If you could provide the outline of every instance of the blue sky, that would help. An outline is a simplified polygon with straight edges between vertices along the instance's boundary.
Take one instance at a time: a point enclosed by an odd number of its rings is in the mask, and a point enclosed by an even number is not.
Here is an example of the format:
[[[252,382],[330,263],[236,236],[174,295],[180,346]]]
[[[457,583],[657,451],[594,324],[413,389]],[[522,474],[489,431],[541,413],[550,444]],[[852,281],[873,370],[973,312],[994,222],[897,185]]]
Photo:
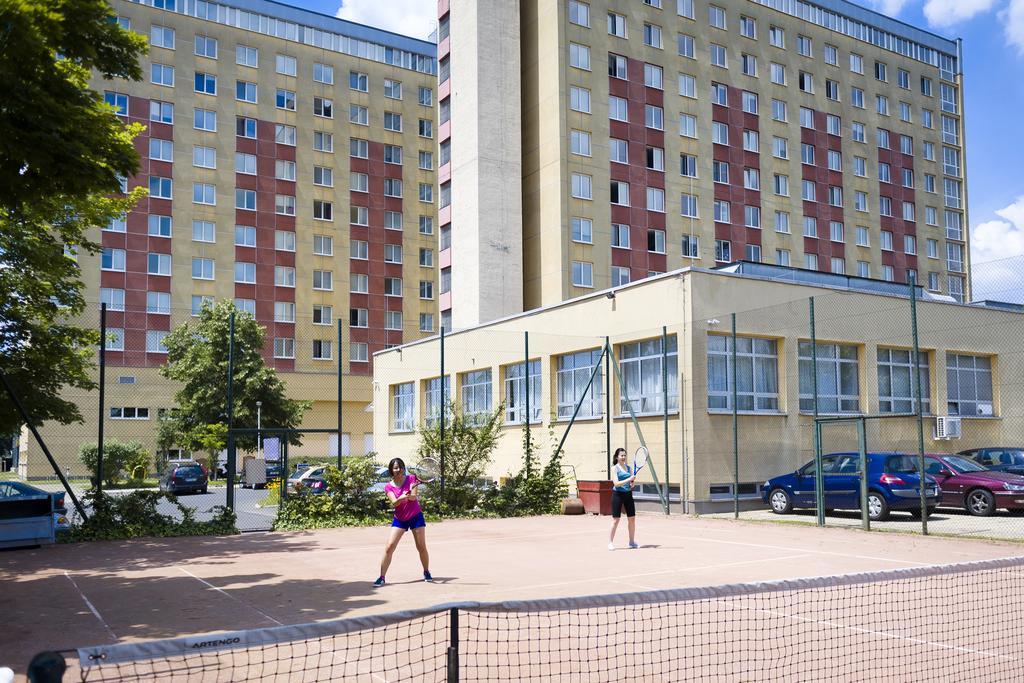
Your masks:
[[[854,0],[859,3],[948,38],[963,38],[964,44],[968,189],[976,294],[998,297],[1007,276],[1014,275],[1017,282],[1024,282],[1024,134],[1016,128],[1024,117],[1024,0]],[[435,26],[436,0],[284,0],[297,6],[425,39]]]

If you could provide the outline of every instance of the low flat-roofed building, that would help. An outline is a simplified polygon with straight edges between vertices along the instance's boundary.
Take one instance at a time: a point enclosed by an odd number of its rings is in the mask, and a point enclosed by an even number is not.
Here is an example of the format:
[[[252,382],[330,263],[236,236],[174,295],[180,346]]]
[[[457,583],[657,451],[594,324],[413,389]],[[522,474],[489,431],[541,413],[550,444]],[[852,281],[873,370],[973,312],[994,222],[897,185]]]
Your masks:
[[[915,327],[909,285],[743,262],[717,270],[687,268],[445,335],[445,395],[464,413],[485,413],[503,405],[504,432],[487,473],[496,479],[521,468],[526,397],[542,461],[550,457],[549,434],[559,440],[580,405],[564,445],[564,461],[579,479],[607,478],[609,447],[637,448],[641,432],[652,454],[654,471],[663,481],[666,461],[673,502],[681,488],[691,513],[732,505],[734,486],[751,505],[766,478],[792,471],[814,456],[814,363],[817,359],[817,404],[819,416],[872,416],[866,423],[868,450],[917,451],[918,431],[914,353]],[[1018,310],[956,303],[917,288],[916,303],[925,450],[947,453],[985,444],[1018,442],[1024,435],[1022,360],[1018,333],[1024,320]],[[440,415],[441,339],[434,337],[375,354],[373,393],[375,442],[382,459],[398,456],[415,462],[419,427]],[[857,450],[855,424],[822,424],[822,451]],[[934,438],[939,417],[949,417],[960,438]],[[735,400],[739,474],[734,472],[733,405]],[[649,468],[638,496],[656,493]],[[601,355],[607,338],[614,358],[609,366]],[[528,343],[529,393],[522,378]],[[735,313],[735,357],[732,340]]]

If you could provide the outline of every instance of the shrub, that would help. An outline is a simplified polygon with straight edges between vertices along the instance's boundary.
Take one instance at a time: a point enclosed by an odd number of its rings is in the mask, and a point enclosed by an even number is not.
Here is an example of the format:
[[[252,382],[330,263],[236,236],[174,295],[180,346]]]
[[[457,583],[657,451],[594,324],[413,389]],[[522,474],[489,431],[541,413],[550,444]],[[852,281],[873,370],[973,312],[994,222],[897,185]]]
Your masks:
[[[369,490],[376,481],[376,466],[370,456],[353,456],[344,458],[342,469],[328,464],[323,476],[327,486],[327,492],[319,495],[298,493],[289,495],[281,502],[274,528],[284,530],[380,524],[388,518],[381,494]]]
[[[536,447],[531,436],[528,444],[524,429],[524,467],[516,474],[511,476],[502,487],[488,491],[482,502],[484,511],[501,516],[521,516],[558,513],[562,499],[568,494],[568,486],[561,469],[561,452],[557,447],[553,447],[553,454],[543,468],[536,469]],[[553,445],[555,440],[551,434]]]
[[[114,485],[123,477],[126,470],[130,472],[136,467],[141,464],[145,470],[149,463],[149,455],[139,442],[132,441],[124,443],[112,439],[104,443],[103,466],[103,483],[107,485]],[[94,485],[97,479],[98,457],[98,447],[96,443],[84,444],[80,447],[80,458],[90,472]]]
[[[135,491],[121,495],[98,494],[94,491],[86,495],[85,499],[92,512],[87,520],[57,537],[63,542],[70,542],[92,540],[114,540],[138,537],[162,537],[237,534],[235,514],[226,507],[216,506],[214,517],[208,521],[196,521],[194,510],[181,504],[174,495],[151,491]],[[162,500],[167,500],[176,507],[181,519],[159,512],[157,507]]]

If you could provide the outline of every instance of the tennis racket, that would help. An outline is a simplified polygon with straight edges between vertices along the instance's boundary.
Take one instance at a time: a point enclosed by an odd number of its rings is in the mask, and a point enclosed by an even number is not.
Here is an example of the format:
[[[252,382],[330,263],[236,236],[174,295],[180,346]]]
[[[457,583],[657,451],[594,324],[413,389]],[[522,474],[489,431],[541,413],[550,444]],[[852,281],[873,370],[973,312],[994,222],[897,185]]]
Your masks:
[[[423,484],[429,484],[436,480],[440,477],[440,467],[438,462],[432,458],[428,457],[423,459],[409,469],[415,475],[417,480],[413,485],[414,487]]]
[[[634,476],[647,464],[650,456],[647,447],[641,446],[635,450],[633,461],[633,472]]]

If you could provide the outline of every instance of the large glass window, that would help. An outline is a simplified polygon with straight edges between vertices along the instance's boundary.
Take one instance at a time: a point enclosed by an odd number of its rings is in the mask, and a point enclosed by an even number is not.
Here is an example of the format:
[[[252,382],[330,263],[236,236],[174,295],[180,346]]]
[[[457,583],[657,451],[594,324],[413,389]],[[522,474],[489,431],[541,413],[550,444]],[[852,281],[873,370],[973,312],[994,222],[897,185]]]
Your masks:
[[[434,427],[437,423],[441,415],[441,407],[443,403],[450,403],[452,400],[450,389],[450,377],[445,376],[443,380],[444,395],[442,397],[442,378],[439,377],[427,380],[425,392],[425,416],[427,427]]]
[[[620,413],[628,413],[630,408],[637,414],[657,414],[664,411],[662,355],[662,338],[657,338],[630,344],[624,344],[619,347],[619,363],[624,385],[620,390]],[[677,358],[677,341],[675,335],[668,337],[667,354],[668,394],[668,410],[678,410]]]
[[[819,343],[816,350],[817,364],[817,393],[819,413],[859,412],[859,370],[857,348],[852,345],[826,344]],[[814,409],[814,370],[812,358],[812,347],[810,342],[800,341],[799,346],[799,363],[800,411],[811,413]]]
[[[487,419],[492,408],[492,396],[491,369],[467,372],[462,375],[462,407],[465,417],[472,422],[480,422]]]
[[[506,368],[505,387],[505,396],[506,410],[505,419],[506,423],[522,424],[526,413],[527,397],[527,384],[524,375],[525,363],[520,363]],[[529,418],[531,423],[540,423],[542,414],[541,405],[541,368],[539,360],[529,361],[529,376],[528,380],[529,394]]]
[[[558,358],[557,381],[557,419],[571,418],[577,402],[583,398],[577,418],[595,417],[603,415],[602,392],[603,379],[602,372],[599,367],[588,392],[587,385],[595,365],[599,364],[602,354],[600,348],[561,356]]]
[[[779,411],[777,344],[775,340],[745,337],[736,337],[736,365],[733,369],[733,340],[731,336],[717,335],[708,335],[708,353],[707,378],[708,406],[709,410],[732,410],[733,376],[735,371],[737,411]]]
[[[993,403],[991,359],[987,357],[956,354],[947,354],[947,409],[949,415],[976,416],[990,416],[994,414]]]
[[[411,382],[393,386],[393,430],[397,432],[402,432],[413,431],[415,424],[414,413],[413,409],[414,405],[414,384]]]
[[[917,384],[914,380],[914,361],[912,349],[888,349],[878,348],[877,355],[878,389],[879,397],[879,413],[915,413]],[[925,413],[930,413],[930,386],[929,359],[927,353],[920,353],[920,385],[923,398],[921,410]]]

